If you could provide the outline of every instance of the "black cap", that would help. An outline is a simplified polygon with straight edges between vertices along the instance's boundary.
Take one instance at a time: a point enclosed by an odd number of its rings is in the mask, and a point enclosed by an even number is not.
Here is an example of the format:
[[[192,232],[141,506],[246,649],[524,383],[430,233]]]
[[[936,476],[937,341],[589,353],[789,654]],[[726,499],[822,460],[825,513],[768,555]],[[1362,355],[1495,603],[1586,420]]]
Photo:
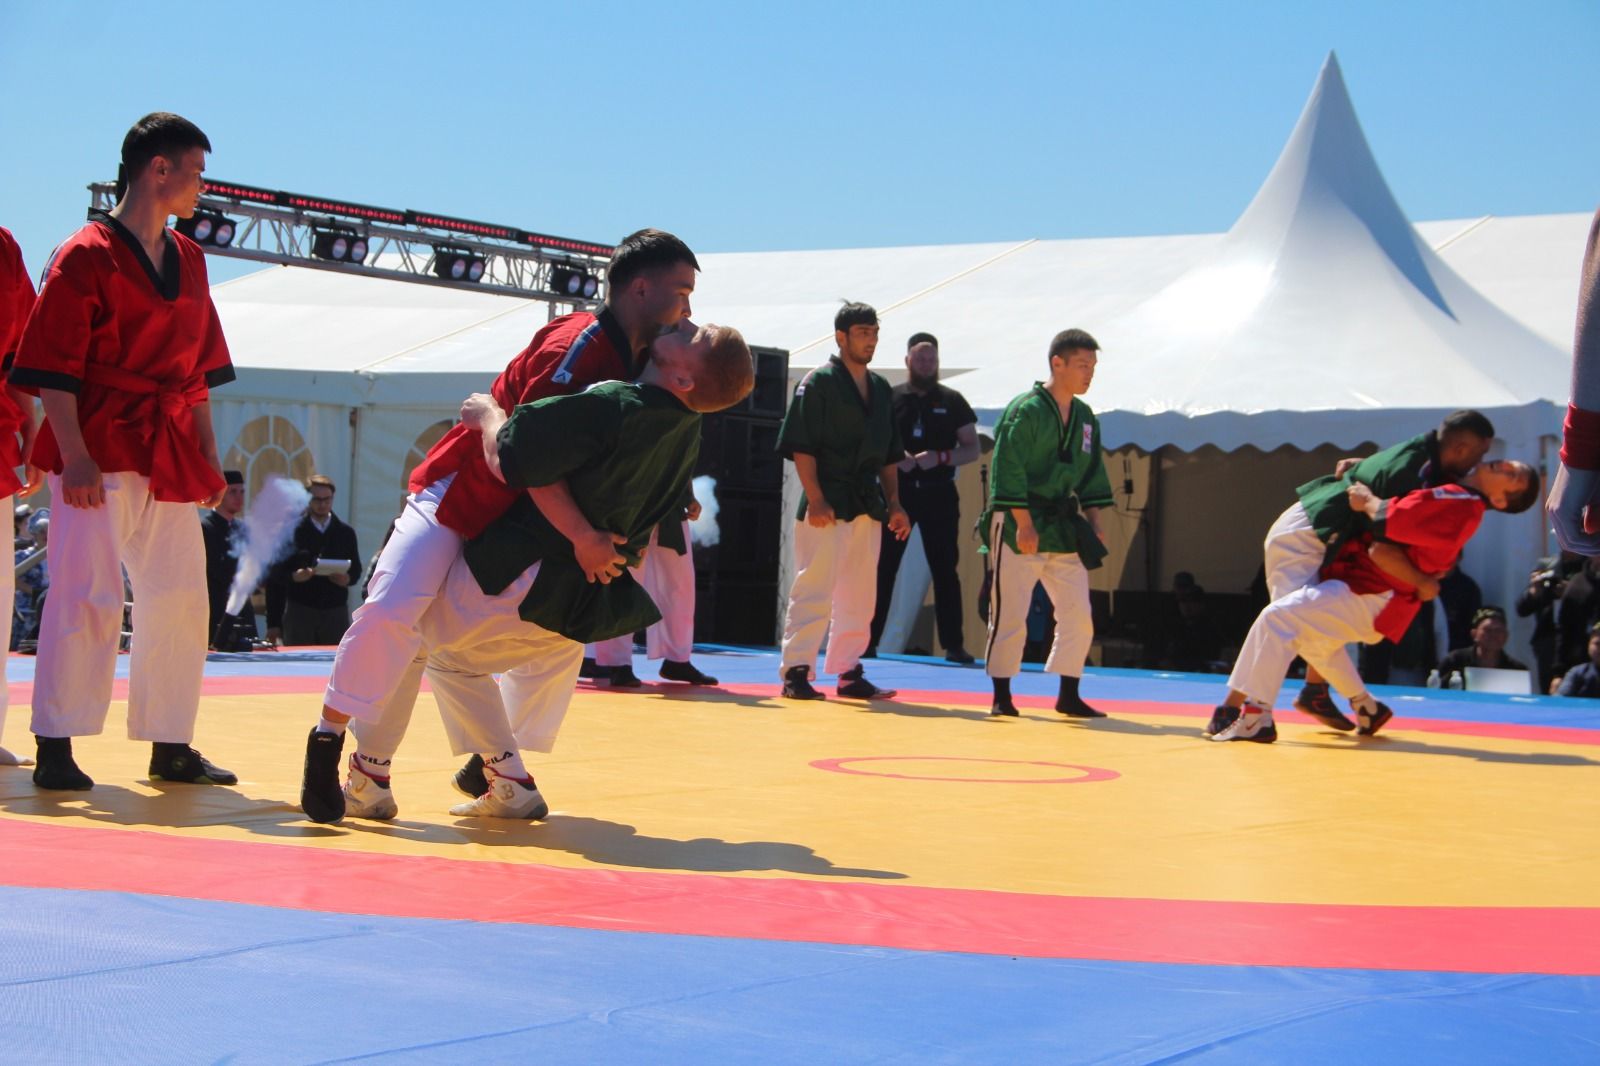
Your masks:
[[[241,471],[235,470],[225,470],[223,474],[225,481],[228,485],[244,485],[244,477]]]

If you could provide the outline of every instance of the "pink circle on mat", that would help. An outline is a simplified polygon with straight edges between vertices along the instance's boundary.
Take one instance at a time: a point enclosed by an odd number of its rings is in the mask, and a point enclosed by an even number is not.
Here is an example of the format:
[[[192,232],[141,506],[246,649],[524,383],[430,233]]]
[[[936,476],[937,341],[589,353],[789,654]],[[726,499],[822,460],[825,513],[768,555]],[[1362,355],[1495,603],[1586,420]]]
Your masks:
[[[1087,766],[1043,761],[1013,760],[942,756],[878,756],[874,757],[851,757],[816,760],[809,764],[818,769],[840,773],[901,779],[972,783],[1055,784],[1102,782],[1118,778],[1121,774],[1112,770]],[[1001,778],[979,777],[949,777],[905,774],[855,768],[846,764],[877,762],[956,762],[1048,767],[1078,771],[1077,776],[1065,777]]]

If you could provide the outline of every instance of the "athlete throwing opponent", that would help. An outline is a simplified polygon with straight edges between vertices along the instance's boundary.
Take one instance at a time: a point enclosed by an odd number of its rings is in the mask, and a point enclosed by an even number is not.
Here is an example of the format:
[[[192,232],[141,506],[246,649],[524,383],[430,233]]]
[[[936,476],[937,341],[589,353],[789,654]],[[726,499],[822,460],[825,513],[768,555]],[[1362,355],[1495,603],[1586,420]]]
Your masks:
[[[487,786],[474,800],[451,809],[463,817],[542,818],[549,811],[518,750],[550,751],[569,704],[585,642],[605,640],[656,622],[661,613],[623,565],[637,567],[654,528],[677,512],[698,456],[701,412],[724,409],[750,393],[754,377],[749,349],[736,329],[684,323],[652,344],[650,362],[637,382],[609,381],[572,396],[550,398],[517,408],[508,421],[495,397],[473,396],[463,408],[463,425],[480,435],[486,470],[520,494],[510,509],[467,543],[419,620],[418,640],[454,753],[479,757]],[[360,789],[349,795],[340,788],[338,746],[320,744],[314,734],[302,788],[302,808],[313,822],[336,822],[349,813],[383,820],[397,813],[390,791],[378,807]],[[603,581],[592,581],[575,554],[584,529],[606,530],[619,560]],[[507,704],[492,674],[520,669],[523,699]],[[350,775],[358,780],[367,771],[353,766]]]
[[[1536,504],[1540,493],[1538,472],[1523,463],[1502,460],[1482,463],[1456,484],[1417,490],[1395,499],[1381,499],[1359,481],[1346,489],[1350,507],[1370,519],[1371,531],[1343,541],[1317,581],[1275,600],[1255,619],[1229,677],[1229,694],[1213,715],[1210,740],[1271,743],[1278,737],[1271,709],[1296,654],[1321,671],[1355,709],[1360,735],[1377,734],[1393,713],[1369,693],[1343,651],[1348,642],[1373,643],[1402,636],[1421,606],[1417,588],[1406,579],[1415,570],[1435,580],[1449,571],[1488,509],[1518,514]]]
[[[326,689],[321,719],[308,738],[307,767],[333,749],[342,753],[346,725],[356,718],[357,751],[351,755],[352,808],[382,812],[390,808],[388,768],[408,725],[423,671],[417,623],[438,594],[465,541],[480,534],[522,496],[495,477],[486,465],[479,432],[460,424],[444,436],[412,474],[407,502],[376,564],[365,601],[341,641]],[[687,319],[699,264],[688,246],[672,234],[647,228],[622,239],[608,266],[605,304],[598,314],[579,312],[557,318],[541,329],[492,384],[493,399],[506,411],[542,398],[576,393],[603,380],[633,380],[645,366],[645,350],[661,330]],[[612,534],[584,527],[573,529],[575,562],[591,580],[605,582],[621,560]],[[512,668],[500,682],[509,706],[538,695],[522,673]],[[458,775],[458,786],[478,795],[488,786],[476,759]]]

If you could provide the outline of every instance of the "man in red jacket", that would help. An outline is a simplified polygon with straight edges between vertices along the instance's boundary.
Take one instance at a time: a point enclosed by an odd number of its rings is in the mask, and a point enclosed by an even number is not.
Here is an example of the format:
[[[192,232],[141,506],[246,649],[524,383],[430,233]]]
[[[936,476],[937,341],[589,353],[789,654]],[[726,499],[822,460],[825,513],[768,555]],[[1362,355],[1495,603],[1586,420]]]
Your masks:
[[[0,506],[13,497],[26,497],[36,491],[42,482],[42,474],[29,460],[35,432],[32,397],[9,385],[0,392]],[[9,231],[0,227],[0,354],[5,372],[10,369],[27,320],[37,296],[27,273],[19,247]],[[0,566],[0,657],[10,646],[15,571],[11,566]],[[0,746],[0,766],[26,765],[32,762]],[[6,687],[0,684],[0,734],[1,738],[8,705]],[[15,475],[17,467],[26,467],[26,484]]]
[[[156,112],[138,121],[123,141],[118,203],[109,212],[93,211],[87,224],[55,250],[10,373],[11,383],[41,398],[45,414],[33,462],[49,473],[55,507],[51,531],[51,590],[42,617],[31,723],[39,745],[34,782],[43,789],[88,790],[94,783],[74,762],[70,738],[102,732],[111,694],[124,607],[124,566],[138,604],[130,670],[127,728],[130,738],[152,742],[151,778],[192,783],[235,784],[236,776],[209,763],[191,747],[206,651],[208,608],[203,541],[193,505],[214,506],[225,490],[211,422],[208,391],[236,376],[209,291],[203,250],[166,226],[169,216],[191,217],[201,194],[208,139],[198,127],[177,115]]]
[[[390,818],[396,810],[389,786],[389,766],[408,725],[423,670],[417,621],[437,595],[464,542],[480,533],[521,495],[493,476],[484,460],[481,434],[457,425],[433,448],[410,477],[411,494],[375,566],[368,593],[341,642],[325,694],[322,717],[308,739],[307,766],[340,758],[346,724],[356,718],[357,751],[351,756],[345,808],[352,817]],[[558,318],[542,328],[493,383],[491,393],[505,411],[547,397],[575,393],[604,380],[633,380],[645,364],[647,347],[662,329],[687,318],[699,264],[686,244],[664,230],[642,229],[619,243],[608,266],[605,304],[598,314],[580,312]],[[574,542],[577,559],[589,579],[606,582],[621,571],[623,561],[610,534],[593,530],[569,498],[570,514],[581,534]],[[501,689],[508,708],[531,696],[530,685],[517,670],[502,676]],[[480,793],[487,786],[476,758],[457,778],[465,791]],[[538,738],[524,738],[530,750],[548,750]]]

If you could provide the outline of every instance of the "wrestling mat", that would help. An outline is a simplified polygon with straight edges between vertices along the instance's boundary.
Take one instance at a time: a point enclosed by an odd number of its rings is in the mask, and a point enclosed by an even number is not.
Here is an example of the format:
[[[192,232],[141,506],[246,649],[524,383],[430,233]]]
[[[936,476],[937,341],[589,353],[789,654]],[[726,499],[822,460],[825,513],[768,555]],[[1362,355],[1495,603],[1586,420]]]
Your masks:
[[[874,681],[902,689],[896,702],[781,701],[774,655],[719,648],[695,656],[724,685],[711,691],[658,682],[641,655],[639,691],[580,686],[556,753],[529,761],[553,811],[541,824],[453,818],[455,766],[426,692],[393,772],[399,819],[316,827],[296,810],[304,738],[316,718],[329,655],[284,653],[212,658],[195,744],[242,779],[237,789],[151,784],[147,746],[124,739],[124,704],[114,704],[106,735],[76,741],[79,764],[98,781],[92,793],[36,793],[26,769],[0,768],[0,1058],[7,1062],[681,1062],[843,1063],[1042,1062],[1600,1062],[1600,706],[1586,701],[1381,689],[1397,716],[1381,737],[1357,740],[1285,711],[1276,745],[1207,743],[1198,732],[1222,691],[1221,677],[1091,670],[1083,694],[1115,717],[1088,724],[1051,711],[1054,678],[1027,672],[1016,682],[1021,719],[989,720],[983,672],[898,657],[868,664]],[[12,657],[8,747],[28,754],[29,659]]]

